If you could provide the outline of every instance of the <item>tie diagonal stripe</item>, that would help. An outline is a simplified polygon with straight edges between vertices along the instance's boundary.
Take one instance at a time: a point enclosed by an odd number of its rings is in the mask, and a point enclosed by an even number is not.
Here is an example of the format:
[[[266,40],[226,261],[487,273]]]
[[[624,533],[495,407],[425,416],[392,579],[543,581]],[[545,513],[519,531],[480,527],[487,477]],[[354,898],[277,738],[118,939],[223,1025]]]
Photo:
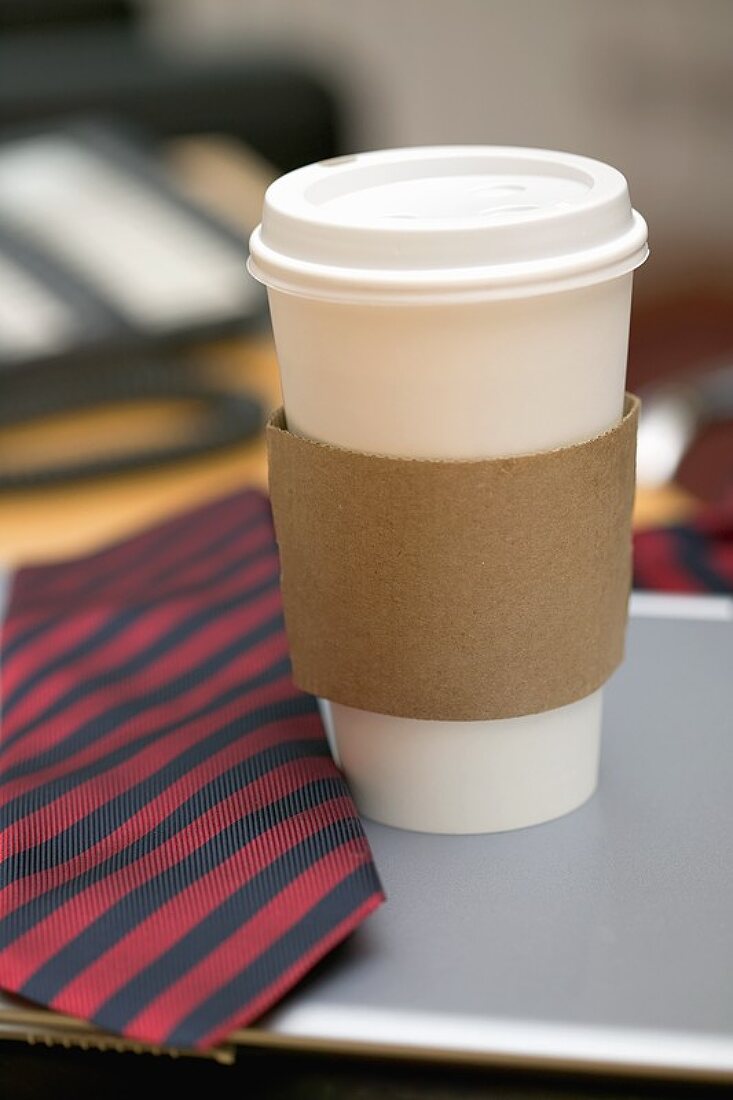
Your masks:
[[[15,579],[5,626],[0,674],[6,709],[0,753],[0,987],[123,1034],[150,1042],[204,1048],[263,1012],[384,899],[362,827],[344,780],[330,758],[315,700],[292,685],[280,600],[277,555],[267,500],[251,490],[204,507],[109,549],[62,565],[22,570]]]

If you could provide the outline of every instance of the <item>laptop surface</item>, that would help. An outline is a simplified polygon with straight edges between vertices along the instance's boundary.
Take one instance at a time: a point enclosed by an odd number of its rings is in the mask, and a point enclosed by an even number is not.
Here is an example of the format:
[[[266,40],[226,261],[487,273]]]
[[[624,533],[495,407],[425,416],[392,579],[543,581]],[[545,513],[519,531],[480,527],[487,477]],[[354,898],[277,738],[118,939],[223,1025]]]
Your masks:
[[[539,1067],[733,1080],[733,600],[720,597],[682,597],[634,594],[625,663],[607,687],[600,788],[578,811],[551,823],[499,835],[454,837],[410,833],[367,822],[367,830],[389,901],[263,1021],[232,1036],[232,1044],[296,1047]],[[18,1037],[66,1026],[64,1020],[0,996],[0,1036]],[[87,1026],[67,1021],[74,1033]]]

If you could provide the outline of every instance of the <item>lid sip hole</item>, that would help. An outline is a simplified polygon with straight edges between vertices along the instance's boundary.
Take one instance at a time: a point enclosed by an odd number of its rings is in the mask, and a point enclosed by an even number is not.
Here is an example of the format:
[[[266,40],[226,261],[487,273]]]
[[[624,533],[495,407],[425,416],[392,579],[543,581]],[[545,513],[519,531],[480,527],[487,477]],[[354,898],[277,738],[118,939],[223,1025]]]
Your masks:
[[[486,215],[492,215],[510,213],[519,213],[535,211],[539,209],[539,206],[527,204],[525,205],[512,205],[488,207],[481,210],[479,214]]]

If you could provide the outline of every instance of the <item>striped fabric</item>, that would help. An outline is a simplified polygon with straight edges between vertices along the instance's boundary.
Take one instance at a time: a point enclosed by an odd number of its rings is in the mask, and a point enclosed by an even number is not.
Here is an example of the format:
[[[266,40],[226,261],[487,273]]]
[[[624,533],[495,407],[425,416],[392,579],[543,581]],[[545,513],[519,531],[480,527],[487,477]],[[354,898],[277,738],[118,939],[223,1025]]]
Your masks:
[[[652,589],[681,593],[708,593],[733,594],[733,494],[722,501],[702,508],[688,524],[637,532],[634,537],[634,586],[640,589]]]
[[[70,563],[21,570],[14,581],[3,636],[2,685],[3,715],[0,761],[0,987],[129,1037],[156,1044],[205,1048],[261,1014],[383,900],[360,821],[343,780],[330,759],[315,701],[293,687],[281,614],[277,557],[267,500],[252,490],[202,508],[102,552]]]

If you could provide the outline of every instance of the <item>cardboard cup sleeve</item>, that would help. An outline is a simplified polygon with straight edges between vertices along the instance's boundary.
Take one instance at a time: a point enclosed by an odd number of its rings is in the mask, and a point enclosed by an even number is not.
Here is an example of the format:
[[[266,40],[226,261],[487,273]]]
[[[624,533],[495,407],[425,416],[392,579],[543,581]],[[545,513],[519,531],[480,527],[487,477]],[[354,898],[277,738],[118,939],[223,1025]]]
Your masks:
[[[303,438],[288,431],[282,409],[273,414],[267,428],[271,497],[281,558],[283,600],[295,682],[306,691],[349,706],[383,714],[444,721],[498,719],[541,712],[573,702],[599,689],[622,660],[631,576],[631,526],[639,400],[627,394],[620,424],[594,438],[552,451],[484,460],[415,460],[363,453]]]

